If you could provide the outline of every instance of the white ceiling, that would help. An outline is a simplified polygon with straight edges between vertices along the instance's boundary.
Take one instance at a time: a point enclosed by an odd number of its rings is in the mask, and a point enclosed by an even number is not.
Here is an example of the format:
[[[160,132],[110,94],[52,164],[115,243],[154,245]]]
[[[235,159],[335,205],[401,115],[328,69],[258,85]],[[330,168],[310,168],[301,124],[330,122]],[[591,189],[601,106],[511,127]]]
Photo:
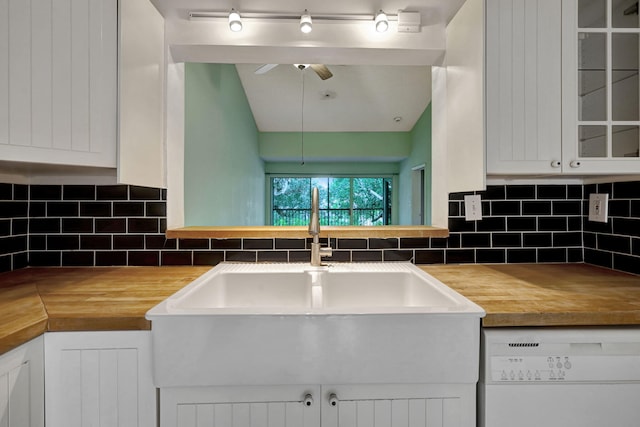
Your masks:
[[[302,72],[287,64],[293,62],[325,62],[335,76],[322,82],[312,70],[305,71],[304,131],[409,131],[431,100],[431,64],[436,63],[443,53],[444,28],[466,0],[414,0],[410,4],[403,0],[325,0],[321,2],[305,0],[150,0],[167,20],[166,38],[172,49],[174,60],[181,62],[206,62],[235,63],[258,127],[262,131],[300,131],[302,124]],[[225,12],[233,8],[246,13],[272,12],[300,13],[306,8],[312,14],[372,14],[381,9],[392,15],[401,10],[420,12],[422,28],[418,34],[398,33],[394,21],[386,34],[371,32],[369,23],[350,24],[314,23],[314,30],[308,35],[301,36],[296,23],[245,22],[245,29],[239,33],[230,33],[225,20],[209,21],[188,21],[189,11]],[[261,63],[283,63],[264,75],[255,75],[254,71]]]
[[[253,73],[260,64],[236,64],[237,69],[259,130],[265,132],[301,131],[302,127],[302,110],[304,114],[304,130],[315,132],[387,132],[410,131],[430,101],[431,95],[431,67],[422,66],[327,65],[334,76],[323,81],[310,69],[302,71],[289,64],[283,64],[262,75]],[[304,81],[304,105],[302,95],[303,77]]]

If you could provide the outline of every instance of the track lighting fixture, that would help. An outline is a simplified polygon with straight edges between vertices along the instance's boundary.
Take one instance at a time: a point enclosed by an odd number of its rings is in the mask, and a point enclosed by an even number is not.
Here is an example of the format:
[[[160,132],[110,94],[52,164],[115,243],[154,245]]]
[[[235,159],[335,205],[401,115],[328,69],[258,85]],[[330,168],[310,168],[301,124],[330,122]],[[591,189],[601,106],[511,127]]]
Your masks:
[[[373,27],[378,33],[388,32],[390,21],[397,22],[397,32],[419,33],[421,28],[421,12],[399,10],[397,14],[387,14],[381,8],[375,14],[367,13],[356,14],[352,13],[343,14],[325,13],[318,13],[312,18],[307,8],[301,15],[295,12],[245,12],[242,17],[234,7],[230,12],[224,11],[189,11],[189,19],[194,20],[228,20],[229,29],[234,32],[243,31],[243,20],[250,22],[256,21],[269,22],[286,22],[290,24],[298,23],[301,33],[309,33],[313,30],[313,19],[323,25],[330,22],[353,23],[374,23]]]
[[[304,33],[310,33],[312,30],[312,19],[306,8],[303,14],[300,19],[300,31]]]
[[[387,15],[382,11],[384,10],[381,10],[376,14],[375,19],[375,27],[377,32],[386,32],[389,26],[389,23]]]
[[[242,30],[243,26],[240,14],[236,10],[232,8],[228,18],[229,20],[229,26],[230,30],[234,32],[238,32]]]

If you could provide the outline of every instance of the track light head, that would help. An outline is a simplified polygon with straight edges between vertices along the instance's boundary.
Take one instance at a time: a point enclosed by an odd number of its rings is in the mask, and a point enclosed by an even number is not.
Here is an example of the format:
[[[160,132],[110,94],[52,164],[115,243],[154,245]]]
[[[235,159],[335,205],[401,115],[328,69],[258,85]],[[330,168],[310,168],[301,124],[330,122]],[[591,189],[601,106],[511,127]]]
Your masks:
[[[229,26],[230,30],[234,32],[238,32],[242,30],[243,26],[240,14],[236,10],[232,8],[228,18],[229,20]]]
[[[386,32],[389,26],[389,23],[387,15],[382,11],[384,10],[381,10],[376,14],[375,19],[375,27],[377,32]]]
[[[304,33],[310,33],[312,30],[312,19],[306,8],[303,14],[300,19],[300,31]]]

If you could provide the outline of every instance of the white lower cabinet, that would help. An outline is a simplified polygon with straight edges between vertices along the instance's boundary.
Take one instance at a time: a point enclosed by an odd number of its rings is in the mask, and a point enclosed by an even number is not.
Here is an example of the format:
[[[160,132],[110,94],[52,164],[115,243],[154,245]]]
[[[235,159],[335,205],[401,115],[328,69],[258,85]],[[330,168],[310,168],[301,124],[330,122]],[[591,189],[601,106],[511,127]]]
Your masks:
[[[45,371],[46,423],[47,427],[104,426],[116,427],[132,426],[145,427],[152,427],[157,425],[156,392],[151,376],[150,331],[119,331],[117,332],[54,332],[45,334]]]
[[[44,375],[43,370],[44,364],[43,337],[38,337],[0,356],[0,427],[44,427]]]
[[[381,385],[270,386],[164,388],[160,390],[160,427],[193,427],[208,426],[243,427],[270,426],[331,427],[475,427],[476,418],[475,385]]]

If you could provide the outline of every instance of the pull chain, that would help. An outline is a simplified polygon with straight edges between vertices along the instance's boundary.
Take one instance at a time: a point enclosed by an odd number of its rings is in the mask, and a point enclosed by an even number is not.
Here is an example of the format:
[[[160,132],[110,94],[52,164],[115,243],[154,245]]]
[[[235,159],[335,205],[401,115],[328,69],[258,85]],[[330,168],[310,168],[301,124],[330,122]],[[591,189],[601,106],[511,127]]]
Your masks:
[[[305,165],[304,156],[304,109],[305,87],[305,70],[303,69],[301,73],[302,75],[302,86],[301,109],[301,165]]]

